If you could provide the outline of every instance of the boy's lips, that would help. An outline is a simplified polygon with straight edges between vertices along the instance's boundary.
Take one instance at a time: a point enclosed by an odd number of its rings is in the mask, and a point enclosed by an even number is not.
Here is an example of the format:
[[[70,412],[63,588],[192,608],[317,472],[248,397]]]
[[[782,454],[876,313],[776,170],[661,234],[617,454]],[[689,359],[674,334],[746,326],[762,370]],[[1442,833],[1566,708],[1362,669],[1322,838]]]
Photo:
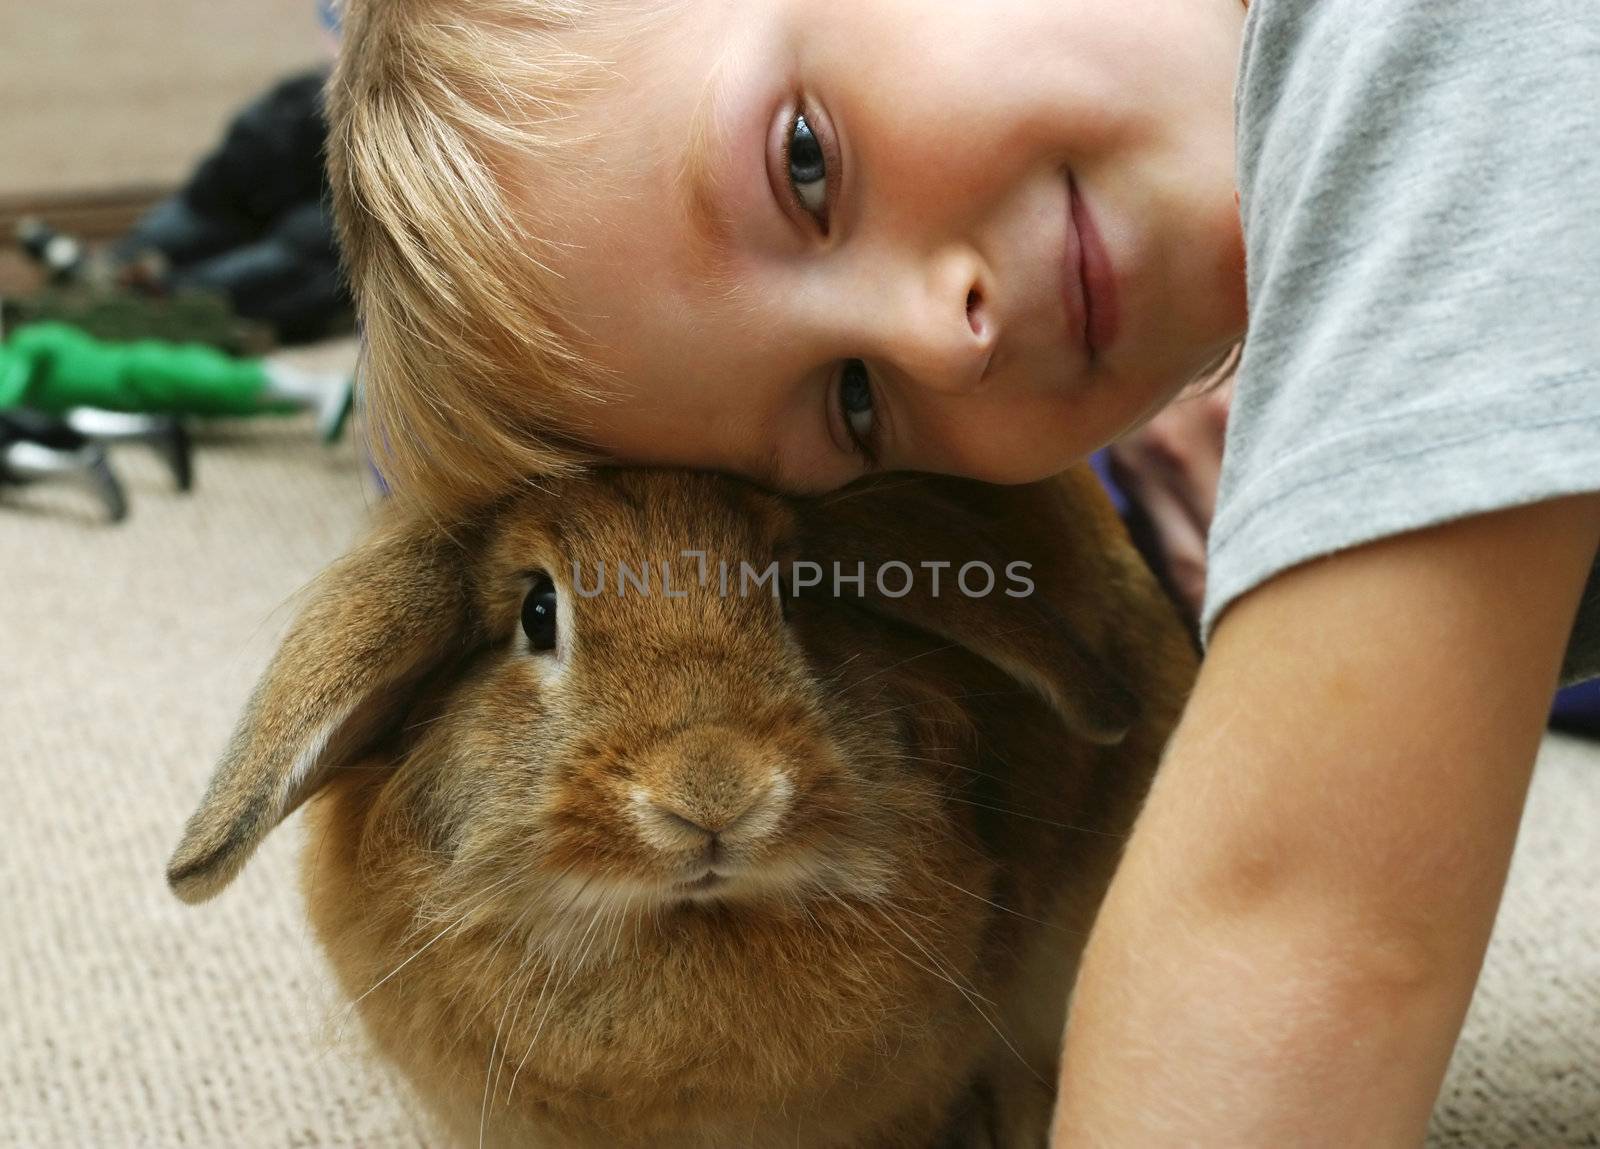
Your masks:
[[[1075,181],[1069,172],[1068,180],[1069,224],[1063,260],[1063,282],[1069,332],[1074,344],[1084,348],[1093,356],[1102,354],[1115,342],[1120,322],[1115,271],[1091,210],[1079,192]]]

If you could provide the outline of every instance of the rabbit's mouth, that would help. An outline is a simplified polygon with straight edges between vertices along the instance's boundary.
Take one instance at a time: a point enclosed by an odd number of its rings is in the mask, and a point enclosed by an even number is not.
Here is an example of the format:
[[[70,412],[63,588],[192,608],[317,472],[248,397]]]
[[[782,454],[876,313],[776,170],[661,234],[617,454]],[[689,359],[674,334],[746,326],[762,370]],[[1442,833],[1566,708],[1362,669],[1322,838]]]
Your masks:
[[[656,888],[658,901],[681,906],[715,903],[749,908],[782,907],[786,912],[798,903],[840,897],[872,897],[882,892],[887,859],[870,850],[838,842],[830,851],[804,850],[756,859],[738,858],[719,860],[704,859],[666,879]]]
[[[735,908],[756,914],[773,908],[786,915],[815,900],[877,898],[894,883],[897,869],[893,856],[869,844],[840,837],[754,853],[739,851],[713,856],[705,851],[688,857],[636,859],[625,871],[596,865],[588,858],[545,859],[554,872],[536,885],[536,918],[550,924],[562,919],[586,927],[598,913],[617,920],[655,920],[661,913],[679,909]]]
[[[709,893],[727,885],[729,881],[729,877],[713,868],[709,868],[697,877],[674,883],[672,887],[674,891],[692,895]]]

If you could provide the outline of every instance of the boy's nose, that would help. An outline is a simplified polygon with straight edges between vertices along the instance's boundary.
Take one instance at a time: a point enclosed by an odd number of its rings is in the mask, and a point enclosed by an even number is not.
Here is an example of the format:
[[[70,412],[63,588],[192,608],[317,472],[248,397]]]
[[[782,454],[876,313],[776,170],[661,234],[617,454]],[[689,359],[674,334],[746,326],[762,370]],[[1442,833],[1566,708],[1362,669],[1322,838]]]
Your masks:
[[[980,262],[968,252],[951,251],[919,267],[907,268],[891,298],[880,298],[885,358],[915,386],[944,394],[966,394],[980,387],[988,370],[999,333]]]

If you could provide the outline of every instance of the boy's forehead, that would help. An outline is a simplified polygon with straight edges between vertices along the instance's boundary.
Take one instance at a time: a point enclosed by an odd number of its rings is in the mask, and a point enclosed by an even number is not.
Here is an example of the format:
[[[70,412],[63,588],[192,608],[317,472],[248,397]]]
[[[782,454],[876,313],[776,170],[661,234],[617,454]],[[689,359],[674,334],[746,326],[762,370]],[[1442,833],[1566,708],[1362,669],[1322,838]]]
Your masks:
[[[542,171],[528,160],[513,192],[514,206],[531,232],[547,240],[541,252],[562,316],[606,369],[632,378],[687,349],[707,325],[736,326],[741,285],[734,253],[733,182],[744,177],[734,163],[732,132],[746,134],[761,106],[741,95],[761,65],[747,35],[735,26],[697,37],[676,26],[660,36],[622,47],[608,66],[615,81],[580,106],[564,129],[570,138],[569,158],[560,171]],[[688,12],[723,5],[690,3]],[[762,180],[756,156],[750,167]]]
[[[762,62],[758,47],[771,18],[759,14],[773,6],[762,4],[731,5],[722,0],[688,0],[670,6],[677,19],[651,21],[646,32],[612,45],[604,61],[605,82],[579,100],[571,116],[556,126],[573,158],[563,175],[569,193],[558,197],[556,228],[577,233],[566,238],[577,242],[597,224],[604,231],[608,207],[620,200],[669,197],[682,206],[681,227],[726,246],[729,218],[724,206],[728,164],[717,162],[727,155],[745,101],[740,99]],[[527,183],[537,199],[547,199],[553,189],[542,187],[539,171],[527,171]]]

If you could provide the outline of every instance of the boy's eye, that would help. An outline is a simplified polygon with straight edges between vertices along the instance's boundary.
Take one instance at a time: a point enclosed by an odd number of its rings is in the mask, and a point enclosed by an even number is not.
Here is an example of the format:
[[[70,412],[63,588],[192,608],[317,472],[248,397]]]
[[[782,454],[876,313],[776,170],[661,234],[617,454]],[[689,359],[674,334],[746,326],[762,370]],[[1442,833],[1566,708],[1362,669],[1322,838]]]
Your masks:
[[[870,378],[864,363],[859,358],[845,361],[838,384],[841,411],[852,438],[860,449],[870,457],[873,453],[874,407]]]
[[[786,141],[785,158],[789,183],[799,205],[816,219],[825,230],[827,222],[827,167],[823,148],[803,114],[796,113],[791,122]]]

